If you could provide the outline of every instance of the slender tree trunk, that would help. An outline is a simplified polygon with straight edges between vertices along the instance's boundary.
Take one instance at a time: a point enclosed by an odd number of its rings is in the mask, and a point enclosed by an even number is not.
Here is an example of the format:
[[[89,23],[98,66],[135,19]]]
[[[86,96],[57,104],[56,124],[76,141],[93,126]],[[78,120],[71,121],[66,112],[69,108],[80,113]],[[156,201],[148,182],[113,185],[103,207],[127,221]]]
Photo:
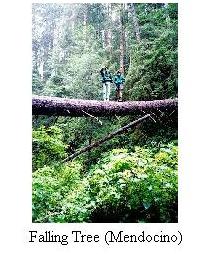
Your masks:
[[[134,34],[137,41],[138,42],[140,42],[141,38],[140,33],[140,29],[138,19],[136,15],[135,9],[135,5],[137,4],[131,3],[128,4],[129,8],[128,9],[131,15],[133,24]]]
[[[108,23],[107,38],[107,42],[108,46],[107,49],[110,55],[111,58],[112,54],[112,36],[111,23],[112,7],[112,6],[109,2],[108,7]]]
[[[104,31],[104,48],[107,49],[109,44],[108,39],[108,31],[106,28]]]
[[[83,153],[87,152],[85,151],[90,151],[92,149],[97,147],[103,143],[111,139],[117,135],[118,135],[131,128],[136,126],[138,124],[144,121],[145,120],[146,120],[151,116],[148,114],[134,121],[119,129],[114,132],[113,132],[101,139],[81,149],[65,159],[64,158],[64,162],[71,160]]]
[[[41,61],[38,69],[41,79],[42,83],[44,80],[44,66],[45,64],[43,60],[42,63]]]
[[[87,35],[88,31],[87,33],[88,19],[88,7],[86,3],[85,5],[83,17],[83,32],[86,43],[88,39],[88,33]]]
[[[120,68],[122,72],[123,73],[124,73],[125,67],[125,58],[126,50],[125,46],[126,48],[125,41],[125,28],[124,11],[124,4],[121,4],[120,17]]]

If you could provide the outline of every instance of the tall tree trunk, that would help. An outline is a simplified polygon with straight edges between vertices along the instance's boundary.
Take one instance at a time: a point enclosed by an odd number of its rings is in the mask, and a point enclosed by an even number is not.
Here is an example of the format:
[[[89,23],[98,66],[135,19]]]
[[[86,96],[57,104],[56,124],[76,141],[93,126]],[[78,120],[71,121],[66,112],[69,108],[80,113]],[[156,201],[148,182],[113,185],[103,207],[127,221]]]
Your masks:
[[[104,48],[107,49],[108,47],[108,32],[107,27],[104,31]]]
[[[125,67],[125,56],[126,52],[125,37],[125,27],[124,10],[124,4],[121,4],[120,15],[120,68],[122,72],[123,73],[124,73]]]
[[[140,42],[141,39],[140,34],[140,29],[138,19],[136,15],[135,6],[137,4],[131,3],[128,4],[129,8],[128,9],[131,15],[133,24],[134,34],[137,41],[138,42]]]
[[[44,80],[44,61],[42,61],[42,63],[41,61],[38,69],[42,83]]]
[[[111,36],[110,23],[110,4],[106,4],[106,8],[105,17],[104,27],[102,31],[103,35],[103,47],[106,51],[110,53],[111,45],[111,41],[110,34]]]
[[[107,49],[110,55],[111,58],[112,54],[112,36],[111,23],[112,7],[113,6],[109,3],[107,8],[108,18],[108,22],[107,27],[108,25],[107,34]]]
[[[83,17],[83,31],[85,39],[86,43],[87,42],[88,36],[87,32],[88,20],[88,7],[86,3],[85,6]]]

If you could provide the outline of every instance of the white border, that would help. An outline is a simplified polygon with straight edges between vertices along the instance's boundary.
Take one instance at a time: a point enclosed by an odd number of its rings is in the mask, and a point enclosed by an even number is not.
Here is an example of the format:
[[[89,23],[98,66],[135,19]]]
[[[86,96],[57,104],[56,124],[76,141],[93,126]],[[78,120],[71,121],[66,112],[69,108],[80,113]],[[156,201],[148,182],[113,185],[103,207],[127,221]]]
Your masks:
[[[173,224],[44,224],[31,224],[31,217],[31,92],[31,1],[10,1],[1,3],[1,13],[0,17],[1,31],[0,49],[1,53],[1,93],[0,108],[2,113],[0,129],[1,137],[1,216],[3,223],[1,230],[1,243],[0,248],[2,253],[55,253],[59,252],[72,253],[79,251],[93,253],[106,251],[110,252],[116,251],[122,253],[126,251],[149,253],[185,253],[193,251],[203,254],[204,246],[203,240],[204,206],[203,188],[204,184],[204,146],[204,114],[203,110],[204,106],[204,49],[204,6],[203,1],[179,1],[179,107],[179,141],[180,145],[179,190],[179,224]],[[172,233],[179,229],[183,234],[183,244],[179,246],[158,246],[150,244],[142,246],[127,244],[120,244],[114,247],[106,247],[102,245],[91,244],[83,245],[70,245],[63,248],[51,245],[32,245],[28,243],[28,230],[40,230],[53,229],[62,234],[79,228],[88,232],[103,234],[106,229],[124,230],[128,233],[145,229],[150,233],[159,230]],[[33,1],[37,2],[52,2],[50,1]],[[153,1],[157,3],[166,1]]]

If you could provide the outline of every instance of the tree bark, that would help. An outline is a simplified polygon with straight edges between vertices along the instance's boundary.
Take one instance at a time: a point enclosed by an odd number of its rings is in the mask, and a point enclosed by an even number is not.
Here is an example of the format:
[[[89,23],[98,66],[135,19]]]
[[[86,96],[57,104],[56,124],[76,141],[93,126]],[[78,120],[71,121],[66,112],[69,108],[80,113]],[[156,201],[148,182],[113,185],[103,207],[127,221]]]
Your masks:
[[[71,99],[54,97],[40,96],[33,96],[32,101],[32,115],[52,115],[61,116],[84,117],[88,117],[89,114],[96,117],[101,116],[112,116],[119,115],[117,116],[133,115],[137,116],[143,113],[152,113],[160,115],[162,113],[167,113],[173,115],[173,111],[177,113],[178,105],[178,99],[171,99],[148,101],[131,101],[121,102],[109,101],[85,100]]]
[[[133,23],[134,32],[135,36],[137,42],[140,42],[141,38],[140,37],[140,29],[138,19],[136,15],[135,10],[134,3],[130,3],[128,4],[129,8],[129,11],[131,15]]]
[[[123,74],[125,70],[125,55],[126,51],[125,38],[125,26],[124,9],[124,4],[121,4],[120,15],[120,44],[120,70],[121,70]]]
[[[87,146],[83,148],[66,158],[63,162],[69,161],[73,159],[83,153],[87,151],[89,151],[94,148],[97,147],[103,143],[113,138],[113,137],[122,133],[126,130],[127,130],[135,126],[140,123],[146,119],[147,119],[151,116],[148,114],[134,121],[123,127],[119,129],[114,132],[113,132],[101,139],[92,144],[90,144]]]

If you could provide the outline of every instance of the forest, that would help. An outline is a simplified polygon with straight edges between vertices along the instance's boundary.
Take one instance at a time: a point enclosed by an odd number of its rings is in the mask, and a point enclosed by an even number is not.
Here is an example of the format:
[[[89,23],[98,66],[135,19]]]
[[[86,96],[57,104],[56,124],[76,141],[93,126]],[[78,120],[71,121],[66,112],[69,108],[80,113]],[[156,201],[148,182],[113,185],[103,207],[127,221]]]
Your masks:
[[[32,221],[38,223],[69,223],[78,222],[101,223],[178,223],[178,60],[178,5],[174,3],[93,3],[77,4],[33,3],[32,8],[32,133]],[[108,72],[111,77],[109,83],[103,79]],[[120,87],[116,82],[118,75],[122,75]]]

